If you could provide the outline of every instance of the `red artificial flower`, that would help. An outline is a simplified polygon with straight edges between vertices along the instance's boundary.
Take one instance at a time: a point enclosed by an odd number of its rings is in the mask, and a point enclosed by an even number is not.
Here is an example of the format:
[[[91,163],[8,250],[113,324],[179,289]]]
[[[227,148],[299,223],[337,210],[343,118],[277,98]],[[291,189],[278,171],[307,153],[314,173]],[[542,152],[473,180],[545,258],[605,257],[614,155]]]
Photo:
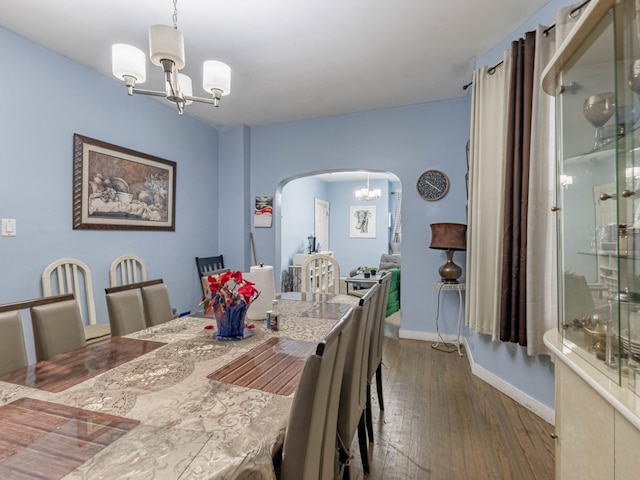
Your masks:
[[[258,290],[255,288],[253,283],[249,282],[245,282],[245,284],[238,289],[238,293],[242,296],[247,304],[251,302],[254,295],[259,294]]]

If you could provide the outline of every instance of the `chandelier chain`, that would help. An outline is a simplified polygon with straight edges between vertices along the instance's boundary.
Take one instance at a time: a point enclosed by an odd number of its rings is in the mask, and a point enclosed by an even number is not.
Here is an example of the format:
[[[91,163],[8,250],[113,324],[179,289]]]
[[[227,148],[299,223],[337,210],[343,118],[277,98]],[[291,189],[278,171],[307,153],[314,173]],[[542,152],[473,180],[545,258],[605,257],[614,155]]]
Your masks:
[[[173,26],[176,30],[177,28],[178,11],[177,8],[177,0],[173,0],[174,10],[173,16],[172,18],[173,22]]]

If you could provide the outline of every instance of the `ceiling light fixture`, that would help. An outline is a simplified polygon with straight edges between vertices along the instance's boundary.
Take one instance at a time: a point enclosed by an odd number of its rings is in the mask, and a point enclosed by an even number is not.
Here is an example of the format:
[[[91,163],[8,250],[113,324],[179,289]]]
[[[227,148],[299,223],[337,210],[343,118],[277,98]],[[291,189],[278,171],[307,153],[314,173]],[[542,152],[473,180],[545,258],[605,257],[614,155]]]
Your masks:
[[[369,173],[367,176],[367,188],[357,189],[355,192],[355,196],[357,200],[372,201],[381,198],[381,189],[377,189],[371,190],[369,187]]]
[[[124,80],[129,95],[139,94],[165,97],[169,101],[175,104],[180,115],[184,113],[184,106],[193,102],[208,103],[218,107],[222,96],[228,95],[230,91],[230,67],[224,63],[212,60],[205,61],[203,67],[203,89],[207,92],[211,93],[213,98],[193,97],[191,78],[178,72],[185,66],[184,39],[177,27],[177,0],[173,0],[174,7],[173,20],[173,27],[166,25],[152,25],[149,30],[149,48],[151,61],[156,65],[162,67],[165,77],[166,88],[165,92],[135,88],[137,84],[145,83],[146,77],[145,65],[146,61],[144,52],[137,48],[126,44],[113,44],[112,49],[112,70],[115,77]]]

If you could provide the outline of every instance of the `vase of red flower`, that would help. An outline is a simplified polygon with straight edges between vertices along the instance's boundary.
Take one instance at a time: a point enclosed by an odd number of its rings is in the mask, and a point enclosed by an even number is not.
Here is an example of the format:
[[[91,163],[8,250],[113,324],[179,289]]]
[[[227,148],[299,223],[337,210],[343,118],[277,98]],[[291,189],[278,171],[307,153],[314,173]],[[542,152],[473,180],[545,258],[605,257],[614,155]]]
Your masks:
[[[255,287],[253,283],[243,279],[241,272],[226,272],[219,275],[208,276],[208,281],[212,297],[203,299],[206,314],[213,312],[216,318],[218,332],[214,335],[219,339],[242,338],[244,333],[244,323],[247,309],[251,302],[257,298],[260,292]]]

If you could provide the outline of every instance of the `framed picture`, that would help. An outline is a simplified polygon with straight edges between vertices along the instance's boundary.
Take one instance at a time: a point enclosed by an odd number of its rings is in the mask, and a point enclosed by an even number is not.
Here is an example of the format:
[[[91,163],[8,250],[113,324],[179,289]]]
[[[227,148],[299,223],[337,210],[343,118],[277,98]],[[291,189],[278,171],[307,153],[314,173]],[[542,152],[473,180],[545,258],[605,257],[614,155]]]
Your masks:
[[[74,133],[73,204],[73,229],[134,230],[156,230],[175,231],[175,209],[176,163],[80,135]]]
[[[267,228],[272,226],[273,206],[273,196],[255,196],[254,223],[254,227],[262,227]]]
[[[349,233],[351,238],[376,238],[376,206],[350,206],[350,224]]]

